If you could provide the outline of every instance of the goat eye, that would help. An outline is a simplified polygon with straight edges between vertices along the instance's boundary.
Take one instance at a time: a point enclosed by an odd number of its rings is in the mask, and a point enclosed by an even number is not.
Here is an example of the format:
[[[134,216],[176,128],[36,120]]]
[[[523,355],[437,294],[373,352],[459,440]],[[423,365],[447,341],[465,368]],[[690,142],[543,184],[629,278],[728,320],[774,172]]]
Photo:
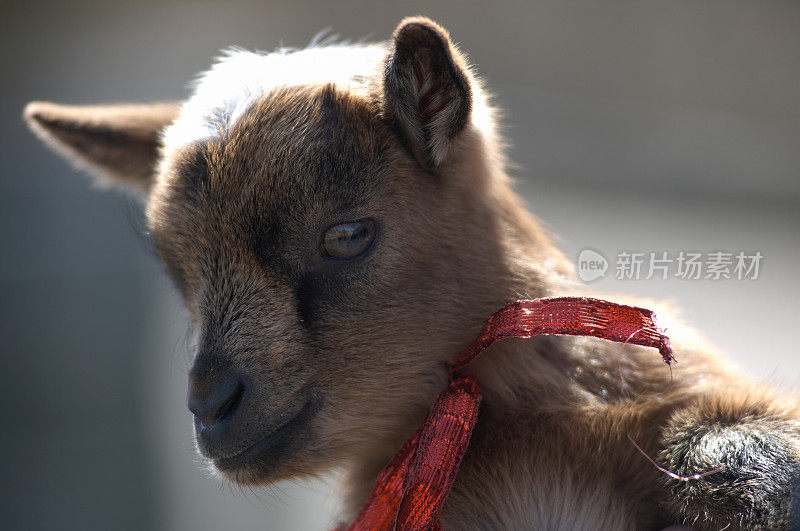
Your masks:
[[[323,254],[328,258],[341,259],[351,259],[358,258],[371,248],[372,243],[375,237],[375,226],[372,220],[367,219],[359,221],[341,224],[333,226],[326,231],[323,238],[322,247]]]

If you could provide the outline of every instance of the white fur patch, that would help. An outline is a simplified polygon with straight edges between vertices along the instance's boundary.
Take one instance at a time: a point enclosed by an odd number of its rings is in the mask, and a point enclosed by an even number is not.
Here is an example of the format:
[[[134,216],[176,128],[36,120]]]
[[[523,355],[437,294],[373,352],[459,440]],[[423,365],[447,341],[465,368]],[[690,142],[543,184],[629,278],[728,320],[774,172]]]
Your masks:
[[[335,44],[316,46],[300,50],[283,49],[270,53],[259,53],[236,49],[227,50],[211,68],[198,76],[192,96],[183,104],[179,118],[163,132],[165,146],[173,148],[221,135],[224,131],[236,122],[257,99],[277,87],[328,83],[332,83],[345,89],[361,88],[377,73],[386,55],[385,44]]]

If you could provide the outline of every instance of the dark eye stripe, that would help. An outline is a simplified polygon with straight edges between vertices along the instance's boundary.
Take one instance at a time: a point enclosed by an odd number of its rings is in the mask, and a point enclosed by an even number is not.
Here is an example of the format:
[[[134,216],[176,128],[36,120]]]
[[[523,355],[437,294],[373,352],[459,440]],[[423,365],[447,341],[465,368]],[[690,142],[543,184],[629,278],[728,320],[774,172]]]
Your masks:
[[[370,248],[375,236],[375,226],[372,220],[367,219],[359,221],[341,224],[329,228],[325,233],[323,237],[322,248],[323,255],[329,258],[344,260],[358,258]]]

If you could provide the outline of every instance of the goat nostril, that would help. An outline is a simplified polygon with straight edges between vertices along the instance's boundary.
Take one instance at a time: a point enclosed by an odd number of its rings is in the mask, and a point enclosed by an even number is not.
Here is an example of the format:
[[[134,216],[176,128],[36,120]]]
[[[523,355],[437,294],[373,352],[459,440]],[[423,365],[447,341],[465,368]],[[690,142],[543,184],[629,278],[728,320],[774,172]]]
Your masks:
[[[188,408],[205,428],[209,428],[222,420],[235,414],[241,402],[246,387],[241,379],[236,378],[225,381],[204,392],[198,392],[190,390],[188,397]]]
[[[231,395],[222,403],[217,412],[217,415],[215,421],[219,421],[236,412],[241,401],[244,391],[244,384],[240,381]]]

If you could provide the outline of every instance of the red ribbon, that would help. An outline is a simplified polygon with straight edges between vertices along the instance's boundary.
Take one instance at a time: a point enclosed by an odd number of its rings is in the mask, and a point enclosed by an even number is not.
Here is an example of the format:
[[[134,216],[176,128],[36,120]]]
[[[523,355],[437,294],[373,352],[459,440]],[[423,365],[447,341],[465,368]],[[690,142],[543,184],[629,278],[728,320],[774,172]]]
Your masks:
[[[669,340],[656,326],[653,311],[585,297],[557,297],[515,301],[492,315],[472,343],[457,355],[450,368],[451,382],[447,390],[437,395],[424,425],[414,433],[380,473],[370,497],[348,530],[440,530],[439,515],[469,444],[470,436],[477,421],[481,399],[480,387],[472,376],[462,373],[462,369],[496,341],[508,337],[530,338],[537,335],[564,335],[587,336],[613,341],[657,348],[667,365],[675,360]]]

